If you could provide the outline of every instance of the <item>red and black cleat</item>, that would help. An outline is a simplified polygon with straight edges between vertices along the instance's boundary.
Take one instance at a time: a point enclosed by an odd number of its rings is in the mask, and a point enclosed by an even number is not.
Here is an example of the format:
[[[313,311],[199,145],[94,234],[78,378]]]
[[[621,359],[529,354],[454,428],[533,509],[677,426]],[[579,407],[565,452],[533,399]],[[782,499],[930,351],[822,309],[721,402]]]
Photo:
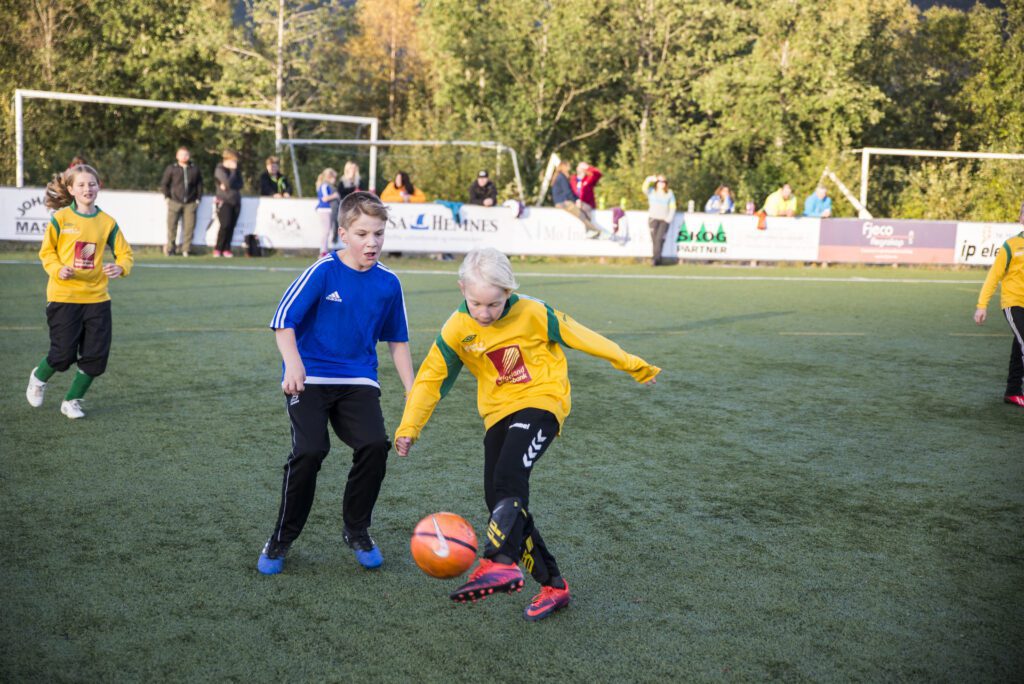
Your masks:
[[[1006,395],[1003,400],[1007,403],[1022,406],[1024,406],[1024,395]]]
[[[529,621],[537,621],[545,618],[569,604],[570,598],[569,586],[566,581],[564,588],[559,589],[551,586],[542,586],[540,593],[533,597],[531,602],[524,611],[523,618]]]
[[[478,566],[472,573],[468,581],[450,594],[450,598],[454,601],[460,602],[482,600],[497,592],[513,593],[521,590],[524,584],[524,575],[515,563],[505,564],[496,563],[486,558],[481,558]]]

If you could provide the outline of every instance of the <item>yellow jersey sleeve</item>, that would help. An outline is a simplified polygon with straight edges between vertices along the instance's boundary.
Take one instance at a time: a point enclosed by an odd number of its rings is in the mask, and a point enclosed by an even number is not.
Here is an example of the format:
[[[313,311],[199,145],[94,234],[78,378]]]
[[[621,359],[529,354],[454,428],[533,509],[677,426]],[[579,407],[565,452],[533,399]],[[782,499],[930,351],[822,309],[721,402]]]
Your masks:
[[[551,340],[568,347],[608,361],[614,368],[629,373],[637,382],[644,383],[656,377],[662,369],[650,364],[641,358],[626,352],[616,343],[583,325],[564,313],[548,307],[548,335]]]
[[[44,236],[38,255],[44,269],[51,279],[57,280],[59,271],[64,265],[59,255],[57,247],[57,241],[59,233],[57,224],[55,219],[51,217]]]
[[[124,270],[120,277],[127,277],[132,269],[134,262],[133,252],[130,245],[124,237],[123,233],[116,224],[112,234],[112,240],[108,238],[108,244],[112,248],[116,264]]]
[[[445,325],[428,352],[416,375],[413,386],[409,394],[400,424],[396,432],[396,437],[409,437],[416,441],[440,400],[447,394],[464,365],[454,347],[446,338],[454,339],[456,323],[454,315]]]
[[[1008,269],[1011,252],[1008,243],[1004,243],[998,252],[993,263],[988,272],[978,298],[977,308],[982,309],[986,309],[992,296],[993,296],[999,283],[1002,279]]]

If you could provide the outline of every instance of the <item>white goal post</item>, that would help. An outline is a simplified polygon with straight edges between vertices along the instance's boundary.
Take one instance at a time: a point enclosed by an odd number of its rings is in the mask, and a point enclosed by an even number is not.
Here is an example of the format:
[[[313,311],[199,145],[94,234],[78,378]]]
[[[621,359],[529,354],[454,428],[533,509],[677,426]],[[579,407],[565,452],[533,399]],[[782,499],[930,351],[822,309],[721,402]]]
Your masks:
[[[499,154],[506,152],[510,155],[514,171],[517,190],[520,201],[525,203],[524,194],[517,154],[514,149],[498,142],[490,141],[444,140],[381,140],[376,138],[372,141],[357,139],[327,139],[285,138],[276,141],[278,145],[307,145],[311,146],[322,145],[351,146],[371,145],[371,164],[375,164],[375,147],[380,146],[466,146],[493,149]],[[370,178],[370,187],[375,187],[375,174]]]
[[[59,92],[16,89],[14,95],[14,104],[16,135],[16,188],[24,187],[24,100],[29,99],[53,100],[175,110],[195,111],[237,116],[252,116],[360,124],[370,126],[370,138],[359,142],[370,145],[369,172],[371,185],[376,183],[377,150],[375,144],[378,138],[379,118],[347,115],[208,105],[121,97],[102,96]]]
[[[861,152],[860,205],[861,218],[864,218],[863,214],[867,213],[868,199],[868,176],[871,156],[901,156],[924,157],[980,159],[1024,161],[1024,154],[1002,153],[970,152],[931,150],[921,150],[894,148],[886,148],[866,147],[852,152]],[[866,217],[870,219],[870,214]]]

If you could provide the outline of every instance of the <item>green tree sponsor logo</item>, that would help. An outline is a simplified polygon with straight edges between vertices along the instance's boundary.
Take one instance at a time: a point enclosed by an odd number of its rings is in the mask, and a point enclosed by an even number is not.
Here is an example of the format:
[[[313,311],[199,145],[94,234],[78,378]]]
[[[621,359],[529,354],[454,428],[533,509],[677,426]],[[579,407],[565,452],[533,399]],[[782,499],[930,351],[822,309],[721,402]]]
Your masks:
[[[677,239],[677,243],[718,243],[723,245],[727,243],[727,237],[723,224],[719,224],[717,232],[701,223],[699,229],[695,232],[690,231],[685,222],[680,227],[679,235]]]

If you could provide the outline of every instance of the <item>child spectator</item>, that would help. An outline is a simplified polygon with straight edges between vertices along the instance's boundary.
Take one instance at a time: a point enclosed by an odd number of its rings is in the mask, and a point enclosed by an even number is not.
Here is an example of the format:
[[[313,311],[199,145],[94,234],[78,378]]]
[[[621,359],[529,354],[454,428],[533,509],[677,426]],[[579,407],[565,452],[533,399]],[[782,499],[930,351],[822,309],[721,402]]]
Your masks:
[[[266,197],[283,198],[290,198],[291,186],[287,179],[280,170],[280,158],[276,156],[271,156],[266,159],[265,166],[265,171],[259,176],[259,182],[260,196]]]
[[[99,176],[95,169],[87,165],[77,165],[54,177],[47,187],[45,202],[47,207],[55,210],[46,231],[39,253],[43,268],[49,275],[46,312],[51,348],[30,375],[26,396],[30,406],[41,407],[47,384],[54,373],[66,371],[73,363],[79,368],[61,405],[61,413],[71,419],[84,418],[82,400],[94,379],[105,372],[108,360],[112,336],[112,320],[108,281],[129,274],[133,264],[132,250],[115,221],[95,204],[99,189]],[[114,263],[102,264],[107,248],[113,251]]]
[[[497,190],[495,184],[489,178],[487,170],[481,170],[472,184],[469,189],[469,204],[486,206],[488,207],[495,206],[497,199]]]
[[[261,574],[281,573],[287,552],[304,527],[313,503],[318,472],[330,449],[329,425],[354,453],[342,504],[344,541],[352,548],[359,563],[369,570],[383,564],[382,554],[368,532],[372,513],[385,475],[387,455],[391,447],[381,411],[376,344],[385,340],[407,394],[411,388],[413,377],[404,300],[398,276],[379,263],[388,215],[386,207],[371,193],[359,192],[350,194],[341,204],[339,226],[346,249],[325,255],[304,271],[287,289],[270,324],[283,360],[282,388],[291,426],[292,448],[284,469],[281,504],[275,526],[259,557],[257,567]]]
[[[998,285],[1002,284],[1000,304],[1013,336],[1004,401],[1024,408],[1024,231],[1005,241],[988,273],[980,293],[974,315],[975,322],[980,326],[986,321],[988,304]],[[1024,226],[1024,204],[1022,204],[1018,221]]]
[[[735,203],[730,188],[721,184],[707,201],[704,208],[704,213],[721,214],[733,213],[735,208]]]
[[[468,253],[459,270],[459,288],[465,300],[448,319],[419,370],[396,435],[396,451],[406,456],[442,397],[447,393],[464,364],[477,380],[478,411],[484,420],[484,497],[490,517],[484,554],[467,582],[449,594],[453,601],[485,599],[493,593],[518,591],[524,583],[520,560],[542,588],[523,612],[525,620],[541,620],[570,602],[569,588],[539,532],[529,509],[529,479],[533,468],[557,436],[570,409],[570,388],[564,346],[605,359],[640,383],[653,384],[660,369],[622,350],[619,346],[539,300],[513,293],[518,286],[506,256],[494,248],[481,248]]]
[[[337,172],[332,168],[326,168],[321,172],[316,181],[318,201],[316,208],[322,229],[320,257],[325,256],[329,250],[332,234],[336,232],[336,228],[332,221],[332,216],[337,216],[337,206],[339,202],[338,194],[335,188],[335,184],[337,180]]]

